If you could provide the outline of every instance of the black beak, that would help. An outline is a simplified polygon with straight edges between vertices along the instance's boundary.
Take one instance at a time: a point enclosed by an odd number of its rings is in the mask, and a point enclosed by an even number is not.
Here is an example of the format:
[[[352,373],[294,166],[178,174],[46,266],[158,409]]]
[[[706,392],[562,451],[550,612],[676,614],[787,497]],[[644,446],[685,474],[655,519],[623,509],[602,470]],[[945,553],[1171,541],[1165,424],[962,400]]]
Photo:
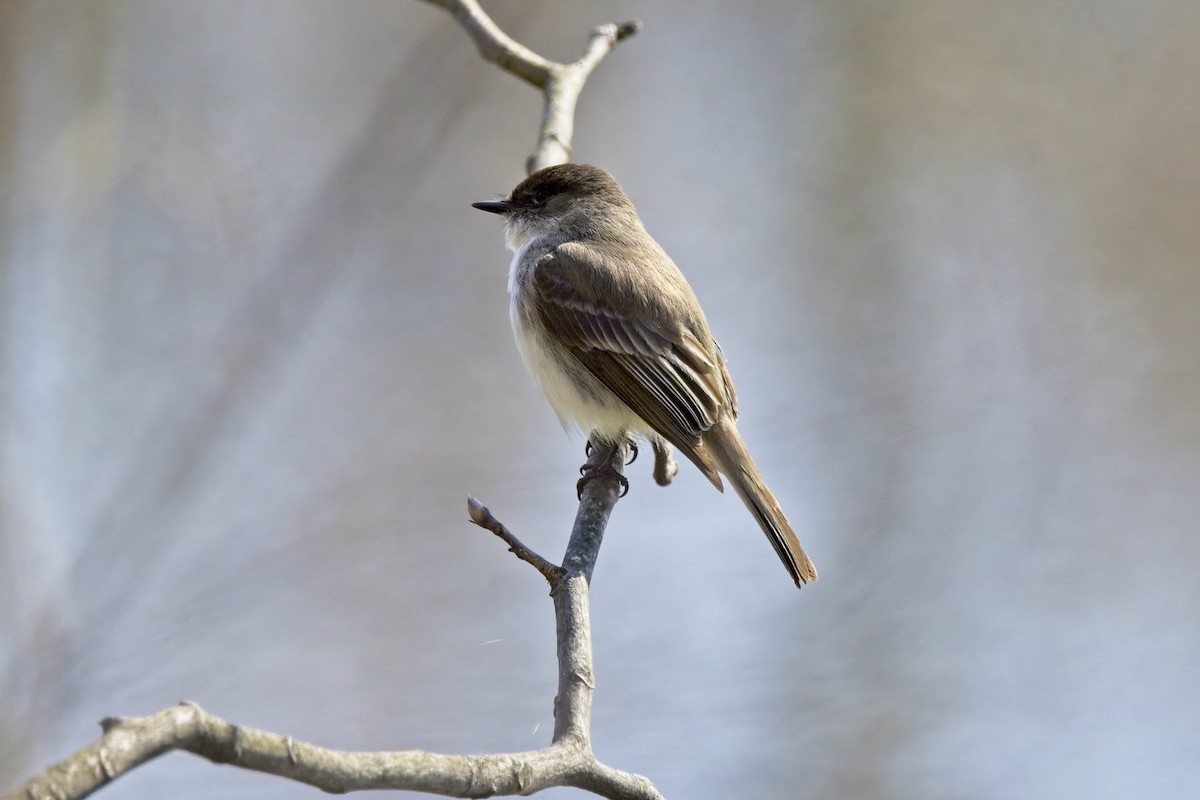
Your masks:
[[[482,201],[471,203],[474,208],[497,214],[505,214],[510,213],[513,209],[512,205],[506,200],[492,200],[488,201]]]

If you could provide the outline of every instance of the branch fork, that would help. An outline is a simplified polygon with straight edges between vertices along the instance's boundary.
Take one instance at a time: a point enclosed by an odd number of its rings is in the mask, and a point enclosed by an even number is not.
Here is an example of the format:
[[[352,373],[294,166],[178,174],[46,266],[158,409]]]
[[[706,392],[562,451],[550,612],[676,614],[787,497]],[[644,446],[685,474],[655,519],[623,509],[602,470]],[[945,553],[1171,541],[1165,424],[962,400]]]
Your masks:
[[[542,91],[544,102],[543,114],[535,151],[527,158],[526,169],[529,174],[548,166],[564,163],[570,160],[576,104],[586,82],[596,67],[619,43],[641,29],[641,21],[602,24],[592,30],[582,55],[578,60],[568,63],[554,62],[539,55],[507,36],[487,15],[476,0],[426,0],[449,11],[473,38],[483,58]]]

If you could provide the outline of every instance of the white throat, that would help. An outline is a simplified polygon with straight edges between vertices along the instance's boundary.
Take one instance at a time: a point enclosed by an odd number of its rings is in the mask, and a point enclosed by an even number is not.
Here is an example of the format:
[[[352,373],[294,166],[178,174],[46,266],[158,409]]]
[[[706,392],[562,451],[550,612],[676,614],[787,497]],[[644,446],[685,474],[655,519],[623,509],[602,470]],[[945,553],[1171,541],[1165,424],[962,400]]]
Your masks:
[[[538,220],[531,220],[527,218],[511,218],[506,221],[504,230],[506,246],[510,251],[516,253],[526,246],[531,241],[541,237],[550,232],[545,226],[538,224]]]

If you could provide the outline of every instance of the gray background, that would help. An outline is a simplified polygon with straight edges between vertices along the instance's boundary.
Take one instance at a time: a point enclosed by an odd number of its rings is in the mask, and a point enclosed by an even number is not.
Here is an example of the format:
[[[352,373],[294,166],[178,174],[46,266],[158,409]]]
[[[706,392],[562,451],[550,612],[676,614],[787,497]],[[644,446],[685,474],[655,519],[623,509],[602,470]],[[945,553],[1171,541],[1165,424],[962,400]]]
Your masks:
[[[647,27],[603,63],[581,98],[575,157],[613,170],[702,298],[742,394],[743,433],[821,570],[822,581],[797,593],[745,510],[688,467],[670,490],[655,488],[643,462],[614,517],[594,582],[597,755],[653,778],[669,798],[1104,798],[1188,796],[1200,779],[1200,540],[1200,92],[1200,6],[1192,0],[1050,1],[575,2],[489,3],[509,33],[552,58],[575,58],[592,24],[640,16]],[[523,370],[508,330],[499,222],[468,207],[516,184],[541,111],[538,94],[487,64],[443,10],[412,1],[6,1],[0,4],[0,787],[94,739],[100,716],[145,713],[187,697],[228,718],[335,747],[473,752],[532,748],[548,742],[554,681],[552,616],[541,579],[465,520],[464,496],[476,494],[531,545],[557,558],[566,540],[583,442],[566,438]],[[116,783],[107,798],[318,797],[317,790],[172,755]]]

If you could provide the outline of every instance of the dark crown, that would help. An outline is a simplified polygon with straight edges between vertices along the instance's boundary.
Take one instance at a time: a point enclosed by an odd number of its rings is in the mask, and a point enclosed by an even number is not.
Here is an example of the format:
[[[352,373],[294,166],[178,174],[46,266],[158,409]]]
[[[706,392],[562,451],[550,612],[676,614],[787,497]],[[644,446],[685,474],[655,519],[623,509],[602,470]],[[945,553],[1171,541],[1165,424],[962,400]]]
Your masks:
[[[564,194],[580,197],[597,197],[620,202],[629,202],[614,178],[603,169],[591,165],[567,163],[544,168],[524,179],[513,191],[509,199],[512,205],[521,208],[535,208],[543,205],[553,197]]]

